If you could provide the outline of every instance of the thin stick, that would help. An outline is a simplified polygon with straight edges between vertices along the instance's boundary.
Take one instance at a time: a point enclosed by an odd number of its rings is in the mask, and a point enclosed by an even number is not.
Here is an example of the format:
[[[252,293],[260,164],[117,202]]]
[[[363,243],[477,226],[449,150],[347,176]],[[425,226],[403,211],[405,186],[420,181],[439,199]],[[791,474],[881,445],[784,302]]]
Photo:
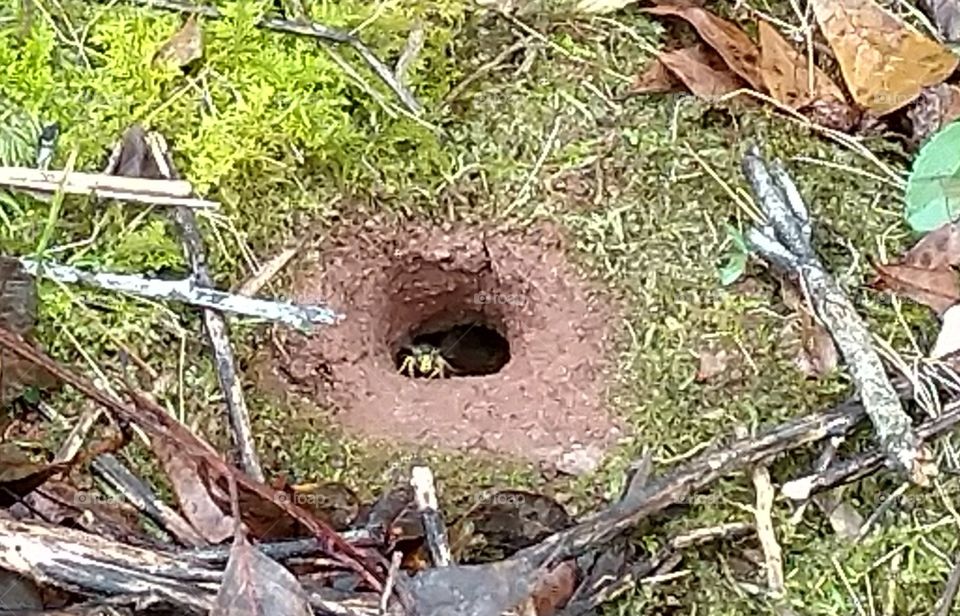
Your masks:
[[[190,547],[199,547],[207,545],[206,541],[196,533],[186,520],[160,500],[147,485],[134,475],[112,454],[100,454],[90,462],[93,471],[100,476],[113,488],[127,499],[133,506],[168,532],[182,545]],[[57,410],[42,401],[38,406],[38,410],[47,420],[59,425],[66,425],[66,421]]]
[[[346,44],[354,48],[369,67],[415,116],[422,112],[422,107],[413,94],[396,76],[385,63],[380,60],[359,38],[348,32],[314,22],[297,22],[269,17],[261,19],[258,25],[263,28],[286,33],[312,37],[328,43]],[[173,0],[132,0],[134,3],[151,7],[185,13],[199,14],[212,18],[219,18],[223,15],[216,7],[205,5],[195,5]]]
[[[402,561],[403,554],[399,551],[394,551],[392,555],[389,571],[380,600],[379,611],[380,615],[386,615],[388,609],[389,601],[400,565]]]
[[[450,565],[452,559],[444,521],[438,509],[438,504],[432,471],[428,467],[419,466],[413,468],[411,474],[411,484],[414,489],[414,499],[423,520],[426,542],[434,565],[438,567],[445,567]]]
[[[757,533],[760,540],[765,562],[768,585],[770,592],[778,598],[782,597],[785,592],[782,551],[777,539],[771,516],[775,493],[768,469],[764,466],[757,466],[753,473],[753,480],[756,491],[756,500],[755,513]]]
[[[960,590],[960,556],[955,556],[955,563],[952,568],[943,592],[936,605],[935,609],[934,616],[949,616],[959,590]]]
[[[225,401],[234,444],[239,454],[241,466],[249,476],[263,482],[264,477],[250,423],[250,417],[237,371],[226,319],[221,312],[211,309],[203,309],[203,319],[214,358],[217,376]],[[172,213],[172,217],[179,230],[183,249],[197,285],[208,288],[214,285],[208,268],[206,252],[193,210],[179,206]],[[153,134],[147,138],[152,156],[161,174],[171,180],[176,174],[169,160],[164,142],[159,134]],[[145,139],[141,127],[133,127],[131,138]]]
[[[302,241],[295,246],[283,250],[261,266],[254,275],[241,284],[236,290],[236,294],[250,297],[254,296],[292,260],[298,253],[302,246]]]
[[[218,209],[219,203],[192,197],[193,189],[189,182],[151,179],[129,178],[99,174],[15,167],[0,167],[0,185],[22,190],[55,193],[59,190],[65,193],[92,196],[99,198],[163,205],[179,205],[201,209]]]
[[[198,286],[193,278],[173,281],[152,279],[137,276],[83,271],[72,267],[49,262],[40,263],[29,258],[20,258],[20,262],[28,273],[69,284],[79,284],[133,295],[145,298],[169,300],[283,323],[292,327],[306,330],[318,324],[332,325],[337,323],[344,317],[324,306],[309,305],[302,306],[284,302],[250,298]]]

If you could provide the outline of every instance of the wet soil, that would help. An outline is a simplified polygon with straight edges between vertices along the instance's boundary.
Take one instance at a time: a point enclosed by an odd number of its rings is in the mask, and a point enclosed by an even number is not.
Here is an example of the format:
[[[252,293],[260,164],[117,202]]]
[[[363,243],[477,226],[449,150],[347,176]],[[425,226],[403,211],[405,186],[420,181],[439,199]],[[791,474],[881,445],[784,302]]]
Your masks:
[[[270,373],[285,380],[285,387],[334,410],[334,421],[356,434],[403,443],[424,444],[450,450],[481,450],[542,462],[571,465],[599,460],[601,452],[623,434],[618,421],[604,407],[604,395],[612,372],[606,356],[618,313],[595,286],[581,278],[565,258],[562,232],[544,224],[524,231],[459,226],[392,226],[371,221],[342,229],[307,253],[298,265],[292,300],[302,303],[326,302],[347,316],[341,324],[308,333],[286,333]],[[403,362],[418,349],[436,349],[428,369],[442,357],[445,370],[422,372],[417,361]]]

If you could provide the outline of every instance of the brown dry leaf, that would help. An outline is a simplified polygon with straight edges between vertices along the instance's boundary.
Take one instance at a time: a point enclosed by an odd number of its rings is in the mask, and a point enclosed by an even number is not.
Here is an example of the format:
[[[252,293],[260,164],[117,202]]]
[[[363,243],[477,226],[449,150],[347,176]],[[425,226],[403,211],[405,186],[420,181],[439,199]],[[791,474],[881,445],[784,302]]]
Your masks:
[[[234,529],[233,518],[223,512],[211,496],[208,485],[200,475],[198,466],[195,460],[174,449],[161,439],[151,439],[152,447],[169,479],[183,515],[204,539],[212,543],[219,543],[233,535]]]
[[[885,290],[910,299],[934,309],[938,314],[942,314],[960,299],[960,289],[955,272],[950,268],[928,269],[899,264],[875,264],[878,277],[872,284],[874,288]]]
[[[201,58],[203,54],[203,48],[202,35],[195,14],[191,14],[180,30],[175,33],[164,45],[160,47],[152,59],[155,64],[172,62],[179,67],[185,67],[195,60]]]
[[[819,378],[830,373],[837,367],[839,360],[839,354],[833,339],[829,332],[818,322],[805,312],[801,316],[802,324],[801,329],[802,333],[800,351],[795,359],[798,367],[802,373],[811,378]]]
[[[290,571],[255,548],[244,537],[237,537],[232,547],[227,565],[211,616],[312,616],[313,612],[303,587]]]
[[[812,0],[815,16],[825,37],[834,51],[845,81],[855,101],[878,115],[883,115],[904,107],[917,97],[923,88],[940,83],[952,73],[958,64],[958,58],[950,50],[923,35],[872,0]]]
[[[649,63],[644,71],[636,76],[633,82],[626,93],[627,95],[661,93],[676,91],[682,84],[670,70],[659,59],[655,59]]]
[[[699,382],[706,382],[724,373],[735,355],[723,349],[717,350],[704,350],[699,353],[699,364],[697,373],[695,378]]]
[[[766,91],[778,101],[794,110],[805,107],[816,100],[831,100],[844,104],[844,94],[840,87],[821,70],[814,65],[814,80],[811,88],[808,62],[772,25],[761,19],[758,24],[760,45],[760,69]]]
[[[643,10],[648,13],[663,16],[676,16],[688,21],[697,31],[700,37],[718,53],[729,68],[757,90],[762,90],[765,84],[759,67],[760,52],[758,48],[744,31],[734,24],[719,17],[702,8],[674,3],[665,3]]]
[[[921,239],[903,256],[901,263],[913,267],[932,270],[942,269],[960,265],[960,223],[948,223],[935,230],[928,233]]]
[[[928,88],[924,88],[919,97],[907,112],[911,125],[910,143],[914,148],[918,147],[929,137],[954,120],[960,117],[960,87],[953,84],[944,83]]]
[[[564,607],[572,596],[577,586],[577,569],[575,561],[566,561],[561,563],[538,580],[532,594],[533,605],[537,616],[554,616]]]
[[[703,45],[699,45],[660,54],[659,59],[693,94],[704,100],[713,100],[745,87],[744,82],[726,66],[717,54]]]
[[[36,283],[34,278],[25,272],[19,261],[14,257],[0,256],[0,326],[29,339],[32,333],[36,319],[37,303]],[[7,402],[19,396],[26,387],[33,386],[43,388],[53,386],[56,381],[45,371],[10,354],[0,351],[0,409]]]
[[[833,371],[839,363],[839,353],[831,335],[822,325],[812,317],[795,280],[784,280],[781,286],[781,297],[784,305],[794,312],[796,318],[790,320],[783,331],[785,335],[785,344],[797,350],[793,360],[800,371],[809,378],[819,378]]]

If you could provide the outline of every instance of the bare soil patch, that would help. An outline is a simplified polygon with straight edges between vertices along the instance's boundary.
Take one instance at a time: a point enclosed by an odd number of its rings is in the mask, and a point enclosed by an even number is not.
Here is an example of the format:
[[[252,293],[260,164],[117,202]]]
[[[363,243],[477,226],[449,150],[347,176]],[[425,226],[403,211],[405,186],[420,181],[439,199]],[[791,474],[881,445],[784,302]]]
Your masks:
[[[325,301],[347,315],[342,324],[308,333],[287,333],[282,342],[284,353],[274,359],[272,374],[282,376],[288,387],[336,410],[334,420],[350,431],[371,437],[459,450],[483,450],[536,461],[570,465],[572,460],[595,457],[622,434],[619,422],[604,409],[604,395],[610,374],[606,355],[617,312],[595,287],[581,278],[565,258],[561,231],[542,225],[524,231],[460,226],[390,226],[372,221],[342,229],[304,257],[297,272],[293,300],[306,303]],[[442,377],[430,378],[411,369],[399,373],[412,348],[437,348],[448,365]]]

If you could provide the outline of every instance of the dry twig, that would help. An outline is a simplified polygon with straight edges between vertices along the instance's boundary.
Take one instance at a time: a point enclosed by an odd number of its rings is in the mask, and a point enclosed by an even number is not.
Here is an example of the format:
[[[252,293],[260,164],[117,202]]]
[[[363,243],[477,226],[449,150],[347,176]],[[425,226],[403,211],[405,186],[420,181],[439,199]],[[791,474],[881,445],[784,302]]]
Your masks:
[[[902,408],[898,395],[887,376],[879,355],[873,347],[870,332],[846,296],[814,252],[811,243],[811,222],[808,210],[794,183],[778,161],[768,166],[756,146],[751,146],[743,160],[743,170],[767,219],[764,223],[749,230],[746,239],[760,255],[774,265],[799,277],[804,291],[812,303],[815,313],[831,334],[847,363],[880,442],[892,463],[906,471],[912,481],[920,485],[928,485],[930,477],[937,473],[935,464],[912,428],[910,418]]]

